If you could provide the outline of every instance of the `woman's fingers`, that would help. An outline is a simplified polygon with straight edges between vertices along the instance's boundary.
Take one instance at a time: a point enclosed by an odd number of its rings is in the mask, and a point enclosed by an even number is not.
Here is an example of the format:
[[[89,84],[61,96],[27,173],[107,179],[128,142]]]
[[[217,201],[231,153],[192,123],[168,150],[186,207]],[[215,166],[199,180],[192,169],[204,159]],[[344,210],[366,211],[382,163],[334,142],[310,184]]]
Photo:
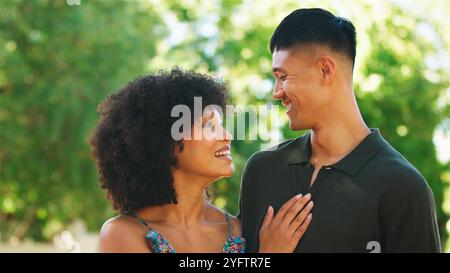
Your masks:
[[[314,205],[313,201],[310,201],[290,224],[290,229],[294,231],[298,229],[303,223],[306,219],[310,213]]]
[[[294,240],[298,242],[302,237],[306,231],[310,224],[312,219],[312,214],[309,214],[306,218],[304,222],[300,225],[294,233],[293,237],[293,241]]]
[[[273,207],[269,206],[260,229],[259,235],[260,243],[260,252],[292,252],[307,229],[311,221],[311,212],[313,205],[310,193],[303,197],[300,193],[299,195],[295,196],[285,203],[276,214]]]
[[[275,216],[274,221],[276,223],[280,223],[284,217],[285,215],[289,210],[302,196],[302,194],[300,194],[295,196],[285,203],[280,209]]]
[[[267,227],[271,222],[273,218],[274,211],[272,206],[269,206],[268,210],[267,211],[266,215],[263,222],[261,226],[261,229]]]
[[[298,200],[288,211],[285,215],[283,221],[285,225],[289,226],[294,219],[296,219],[296,217],[305,206],[310,200],[311,198],[311,194],[308,194]]]

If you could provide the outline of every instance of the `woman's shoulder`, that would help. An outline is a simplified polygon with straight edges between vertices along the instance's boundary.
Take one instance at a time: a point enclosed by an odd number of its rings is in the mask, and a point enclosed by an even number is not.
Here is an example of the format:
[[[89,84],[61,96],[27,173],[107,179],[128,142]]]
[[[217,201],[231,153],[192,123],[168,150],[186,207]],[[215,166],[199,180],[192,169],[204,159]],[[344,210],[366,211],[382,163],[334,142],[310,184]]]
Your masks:
[[[134,218],[126,215],[119,215],[108,220],[104,223],[100,231],[99,238],[99,252],[148,252],[149,250],[144,238],[146,231]]]
[[[140,225],[139,224],[135,219],[134,217],[126,215],[118,215],[107,220],[103,225],[101,229],[101,233],[104,232],[123,232],[135,230],[139,229]]]

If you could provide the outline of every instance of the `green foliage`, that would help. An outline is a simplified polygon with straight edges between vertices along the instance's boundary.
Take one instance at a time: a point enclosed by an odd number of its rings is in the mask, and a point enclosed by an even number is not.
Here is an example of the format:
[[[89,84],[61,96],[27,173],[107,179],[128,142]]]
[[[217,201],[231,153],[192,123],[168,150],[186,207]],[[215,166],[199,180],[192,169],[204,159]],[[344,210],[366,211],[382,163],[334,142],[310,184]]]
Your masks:
[[[98,230],[105,219],[113,214],[103,192],[99,188],[94,163],[90,158],[87,139],[97,119],[96,106],[107,95],[131,79],[143,73],[177,65],[218,75],[227,81],[233,103],[242,105],[274,103],[271,97],[271,59],[268,42],[274,28],[286,14],[299,6],[293,1],[287,1],[282,4],[263,1],[253,6],[247,1],[184,1],[180,0],[154,1],[81,1],[81,6],[68,6],[64,0],[34,1],[8,1],[1,1],[0,18],[0,221],[1,240],[6,240],[11,236],[47,240],[77,217],[83,219],[91,230]],[[430,67],[426,60],[445,56],[442,50],[449,52],[440,27],[434,22],[409,15],[392,4],[386,5],[387,14],[381,15],[370,5],[352,3],[350,17],[359,31],[359,44],[355,77],[355,92],[366,122],[372,127],[378,127],[391,144],[401,152],[424,175],[434,192],[443,242],[446,236],[445,227],[448,217],[442,209],[446,184],[443,178],[450,168],[437,160],[433,138],[434,131],[449,115],[449,106],[437,103],[450,82],[442,67]],[[263,141],[233,141],[232,150],[236,173],[233,177],[219,181],[212,186],[216,205],[223,207],[233,213],[237,212],[241,171],[250,155],[261,148]],[[280,130],[284,139],[296,137],[303,132],[291,132],[285,123]],[[434,35],[434,40],[424,39],[423,30]],[[336,12],[330,3],[324,7]]]
[[[2,1],[0,20],[2,57],[0,63],[0,118],[1,124],[0,139],[1,143],[0,152],[1,167],[0,174],[0,222],[3,241],[13,235],[19,238],[28,237],[40,240],[47,240],[72,220],[79,217],[86,221],[91,229],[98,229],[100,222],[111,213],[97,182],[95,167],[90,157],[87,138],[97,119],[96,106],[107,95],[132,78],[143,73],[146,61],[155,54],[155,41],[163,35],[159,17],[151,8],[143,10],[121,1],[82,2],[82,6],[68,6],[64,0],[48,1]]]
[[[363,66],[362,75],[367,79],[375,79],[377,85],[375,89],[368,92],[360,85],[356,85],[359,103],[366,121],[368,124],[379,127],[385,138],[398,150],[420,171],[427,181],[433,192],[437,206],[438,223],[441,231],[442,242],[445,242],[447,237],[445,227],[448,217],[442,209],[443,197],[445,186],[443,175],[448,168],[437,160],[436,152],[433,137],[435,130],[450,114],[449,104],[443,107],[438,105],[439,98],[444,95],[445,90],[449,85],[449,80],[442,68],[436,67],[428,67],[423,61],[437,53],[437,47],[429,41],[424,40],[422,36],[414,32],[420,25],[429,27],[428,31],[432,32],[437,31],[425,22],[418,19],[411,22],[410,26],[405,24],[407,16],[400,10],[395,10],[395,17],[390,17],[381,25],[373,24],[369,29],[368,34],[373,44],[378,45],[373,47]],[[383,42],[387,37],[392,37],[390,43]]]

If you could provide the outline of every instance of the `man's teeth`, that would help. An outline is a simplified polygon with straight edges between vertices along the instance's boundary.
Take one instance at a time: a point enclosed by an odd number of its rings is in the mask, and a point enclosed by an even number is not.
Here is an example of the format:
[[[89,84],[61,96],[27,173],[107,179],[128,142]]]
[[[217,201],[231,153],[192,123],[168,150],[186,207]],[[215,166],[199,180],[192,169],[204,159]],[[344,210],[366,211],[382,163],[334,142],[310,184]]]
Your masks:
[[[217,157],[222,156],[231,155],[230,151],[225,151],[221,152],[217,152],[214,154],[216,158]]]

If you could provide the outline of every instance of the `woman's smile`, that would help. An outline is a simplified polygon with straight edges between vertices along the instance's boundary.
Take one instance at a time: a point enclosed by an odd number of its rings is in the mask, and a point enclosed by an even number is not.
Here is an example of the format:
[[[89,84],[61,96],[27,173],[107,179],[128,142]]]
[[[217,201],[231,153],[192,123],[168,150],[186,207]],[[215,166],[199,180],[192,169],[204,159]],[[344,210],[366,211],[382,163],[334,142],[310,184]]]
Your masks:
[[[218,150],[214,153],[214,156],[218,159],[229,161],[232,161],[231,152],[231,148],[229,143]]]

